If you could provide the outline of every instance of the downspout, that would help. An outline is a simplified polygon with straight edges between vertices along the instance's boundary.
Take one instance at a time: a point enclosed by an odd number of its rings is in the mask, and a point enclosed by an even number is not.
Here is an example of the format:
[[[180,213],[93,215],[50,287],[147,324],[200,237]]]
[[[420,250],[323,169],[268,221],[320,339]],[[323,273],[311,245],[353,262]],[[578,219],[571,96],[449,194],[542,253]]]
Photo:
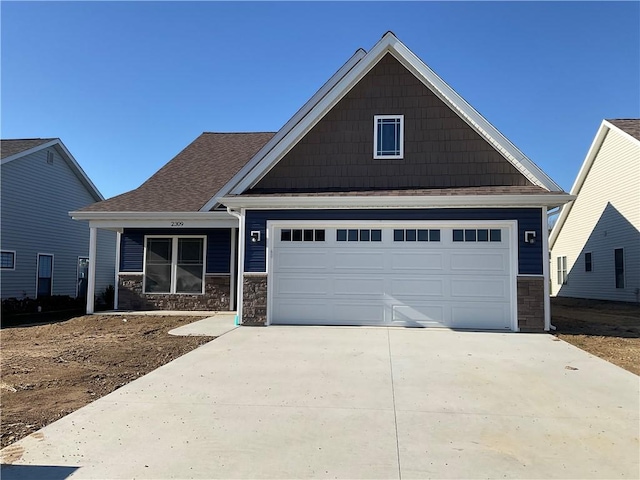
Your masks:
[[[244,215],[233,210],[229,207],[227,207],[227,213],[239,219],[238,242],[238,258],[237,279],[236,296],[237,314],[236,323],[241,325],[242,321],[243,278],[244,266],[244,258],[245,250],[244,246],[245,228]]]
[[[116,233],[116,246],[115,267],[114,290],[114,302],[113,309],[118,311],[119,305],[119,280],[120,258],[120,254],[121,232],[119,229]]]

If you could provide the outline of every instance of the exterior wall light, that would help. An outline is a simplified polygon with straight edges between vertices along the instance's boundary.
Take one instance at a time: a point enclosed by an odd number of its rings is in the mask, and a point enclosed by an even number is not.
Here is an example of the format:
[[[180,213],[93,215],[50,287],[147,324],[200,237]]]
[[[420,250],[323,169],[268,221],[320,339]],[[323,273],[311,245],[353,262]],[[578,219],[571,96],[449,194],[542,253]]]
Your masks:
[[[252,243],[256,243],[260,242],[261,234],[261,232],[259,231],[251,231],[250,235],[251,241]]]
[[[536,241],[536,232],[534,231],[525,231],[524,235],[524,239],[525,243],[532,244],[534,244]]]

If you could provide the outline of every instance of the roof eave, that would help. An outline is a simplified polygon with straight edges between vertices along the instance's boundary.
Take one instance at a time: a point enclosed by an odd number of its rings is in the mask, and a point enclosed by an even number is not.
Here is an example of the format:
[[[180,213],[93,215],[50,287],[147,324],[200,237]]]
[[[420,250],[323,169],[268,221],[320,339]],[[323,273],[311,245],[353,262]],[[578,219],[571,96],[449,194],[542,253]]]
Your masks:
[[[522,207],[550,207],[562,205],[574,199],[572,195],[564,193],[550,194],[510,195],[476,195],[442,196],[324,196],[307,197],[303,196],[239,196],[218,198],[218,202],[230,208],[272,209],[347,208],[461,208]]]

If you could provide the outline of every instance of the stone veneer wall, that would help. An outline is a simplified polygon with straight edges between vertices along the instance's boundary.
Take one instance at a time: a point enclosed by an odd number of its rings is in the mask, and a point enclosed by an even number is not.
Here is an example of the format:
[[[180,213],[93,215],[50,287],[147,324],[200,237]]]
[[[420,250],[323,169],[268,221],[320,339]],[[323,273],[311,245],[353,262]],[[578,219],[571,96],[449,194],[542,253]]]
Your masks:
[[[122,310],[175,310],[194,311],[203,310],[207,311],[224,310],[229,310],[230,288],[230,276],[205,276],[205,293],[197,295],[183,294],[143,294],[143,275],[120,275],[119,277],[118,294],[118,308]]]
[[[545,322],[544,319],[544,277],[517,277],[517,298],[518,326],[521,332],[540,332],[544,331]]]
[[[242,321],[242,325],[257,326],[262,326],[266,325],[267,300],[267,274],[245,274],[243,278]]]

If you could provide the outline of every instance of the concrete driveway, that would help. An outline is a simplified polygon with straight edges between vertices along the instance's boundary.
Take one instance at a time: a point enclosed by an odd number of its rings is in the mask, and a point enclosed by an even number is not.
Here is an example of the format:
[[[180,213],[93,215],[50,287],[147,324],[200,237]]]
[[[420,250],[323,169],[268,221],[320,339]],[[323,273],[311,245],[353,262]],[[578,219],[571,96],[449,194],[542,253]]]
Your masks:
[[[15,465],[3,467],[2,480],[21,478],[89,478],[93,479],[168,478],[633,478],[639,477],[639,378],[548,335],[490,333],[401,328],[249,327],[236,329],[1,451],[4,461]]]

